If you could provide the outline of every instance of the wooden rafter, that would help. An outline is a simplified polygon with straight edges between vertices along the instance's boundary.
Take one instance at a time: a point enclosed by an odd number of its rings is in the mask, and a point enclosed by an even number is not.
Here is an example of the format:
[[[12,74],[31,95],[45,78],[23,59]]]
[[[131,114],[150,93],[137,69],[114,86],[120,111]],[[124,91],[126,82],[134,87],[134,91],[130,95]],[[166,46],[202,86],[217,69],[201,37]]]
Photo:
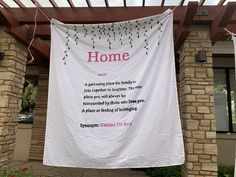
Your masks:
[[[203,5],[205,1],[206,0],[200,0],[199,2],[199,6],[203,6]]]
[[[222,6],[226,0],[220,0],[218,4],[218,6]]]
[[[179,4],[179,6],[183,6],[183,5],[185,1],[186,0],[181,0]]]
[[[88,7],[92,7],[90,0],[86,0],[86,2],[88,6]]]
[[[145,0],[143,0],[142,6],[145,7]]]
[[[189,2],[187,8],[185,12],[184,18],[180,21],[179,27],[176,33],[175,50],[177,52],[181,46],[181,45],[185,39],[186,39],[190,32],[190,26],[192,23],[197,10],[198,4],[198,2]]]
[[[48,25],[37,25],[37,26],[36,30],[35,35],[43,39],[50,39],[50,26]],[[34,25],[29,25],[30,29],[33,29],[34,27]]]
[[[191,2],[186,6],[178,6],[175,10],[174,14],[175,44],[175,51],[178,51],[183,42],[186,38],[191,30],[190,25],[211,25],[211,38],[213,42],[217,39],[222,39],[226,34],[222,27],[226,27],[232,31],[236,31],[236,15],[235,11],[236,7],[236,3],[230,3],[226,6],[203,6],[201,8],[207,11],[208,15],[204,16],[196,16],[195,13],[199,4],[196,2]],[[55,18],[65,23],[101,23],[121,21],[139,18],[153,15],[161,13],[170,7],[162,6],[164,7],[126,7],[126,0],[123,0],[124,4],[124,7],[116,7],[110,8],[104,7],[95,8],[97,7],[89,8],[68,8],[42,8],[45,14],[51,18]],[[34,20],[33,19],[35,12],[35,8],[3,8],[0,14],[0,19],[5,25],[9,27],[9,33],[18,40],[27,45],[29,40],[29,32],[32,32]],[[36,60],[37,64],[42,65],[49,60],[48,50],[49,51],[47,43],[39,39],[38,38],[31,49],[38,60]],[[40,37],[42,39],[50,39],[50,32],[49,23],[43,15],[40,12],[37,19],[38,23],[36,31],[36,37]],[[20,24],[29,24],[24,26]],[[180,1],[184,4],[184,0]],[[199,2],[203,4],[203,0]],[[142,2],[145,6],[144,0]]]
[[[159,7],[112,7],[112,11],[110,8],[102,7],[97,8],[97,7],[92,8],[92,9],[85,7],[70,9],[72,8],[41,8],[42,10],[48,17],[57,19],[65,23],[105,23],[112,22],[121,21],[139,18],[150,16],[161,13],[171,7],[166,6],[162,7],[158,6]],[[35,8],[6,8],[7,12],[13,16],[22,24],[34,24],[34,20],[33,18],[35,14]],[[208,16],[195,16],[193,20],[193,25],[201,25],[211,24],[216,18],[218,13],[226,8],[226,6],[208,6],[203,8],[208,12]],[[185,12],[188,7],[186,6],[178,6],[174,12],[174,24],[179,23],[184,18]],[[38,24],[47,24],[51,23],[45,18],[46,17],[39,12],[37,19]],[[232,24],[236,24],[236,12],[232,17],[228,23]]]
[[[86,7],[82,7],[80,8],[74,8],[72,11],[71,8],[41,8],[42,10],[48,17],[57,19],[65,23],[103,23],[110,22],[121,21],[139,18],[158,14],[163,12],[170,7],[125,7],[127,8],[119,7],[112,7],[112,9],[104,7],[93,7],[91,12],[91,9]],[[26,8],[24,9],[20,8],[14,9],[7,9],[7,11],[23,24],[34,24],[34,19],[33,19],[35,12],[35,8]],[[49,24],[50,22],[46,19],[44,15],[38,12],[37,20],[38,24]],[[184,7],[183,7],[175,11],[175,21],[181,19],[182,17]]]
[[[108,0],[104,0],[106,7],[110,7],[109,6]]]
[[[31,0],[33,4],[35,4],[36,7],[36,2],[38,7],[42,7],[39,2],[35,0]]]
[[[58,7],[57,2],[56,4],[55,0],[49,0],[52,5],[54,8]]]
[[[21,25],[19,21],[16,19],[9,13],[4,9],[0,8],[0,19],[2,19],[4,23],[8,28],[7,32],[11,35],[17,40],[18,40],[24,44],[27,45],[29,45],[31,38],[29,40],[29,34],[33,32],[29,32],[32,31],[28,25]],[[47,43],[39,39],[37,39],[33,42],[32,47],[33,49],[39,53],[42,57],[43,58],[47,58],[47,63],[48,63],[50,52],[50,48],[47,44]]]
[[[236,2],[232,3],[234,2],[229,2],[226,6],[226,8],[223,13],[219,22],[219,26],[226,26],[229,22],[231,18],[236,11]]]
[[[211,26],[211,39],[213,44],[218,40],[216,39],[220,39],[225,33],[223,28],[227,25],[228,25],[235,12],[236,6],[236,2],[229,2],[226,6],[226,8],[221,10],[218,15],[217,15],[213,21],[212,25]]]
[[[31,52],[31,53],[34,57],[34,59],[33,64],[34,62],[37,66],[47,69],[49,68],[49,60],[50,59],[46,58],[39,53],[36,49],[32,48],[30,48]],[[27,56],[29,57],[27,57],[29,61],[32,59],[30,55]]]
[[[75,8],[75,6],[72,0],[67,0],[67,1],[71,8],[72,7],[73,8],[74,6]]]
[[[11,7],[2,0],[0,0],[0,4],[5,8],[8,8]]]
[[[24,44],[28,46],[30,42],[30,39],[28,39],[28,35],[30,28],[26,26],[16,26],[18,27],[13,27],[8,30],[7,32],[11,35],[16,39]],[[50,48],[48,44],[42,40],[38,38],[36,39],[35,39],[32,45],[32,48],[36,50],[40,55],[49,60],[50,54]]]
[[[193,20],[197,10],[198,4],[198,3],[194,1],[195,2],[189,2],[184,16],[183,21],[183,26],[190,26]]]
[[[161,5],[162,6],[164,6],[165,0],[162,0]]]
[[[14,1],[19,7],[24,8],[25,8],[25,5],[19,0],[14,0]]]
[[[12,27],[19,26],[20,24],[20,22],[14,18],[11,14],[6,11],[6,9],[4,9],[0,8],[0,13],[1,11],[0,15],[0,19],[2,19],[4,24],[8,27]]]

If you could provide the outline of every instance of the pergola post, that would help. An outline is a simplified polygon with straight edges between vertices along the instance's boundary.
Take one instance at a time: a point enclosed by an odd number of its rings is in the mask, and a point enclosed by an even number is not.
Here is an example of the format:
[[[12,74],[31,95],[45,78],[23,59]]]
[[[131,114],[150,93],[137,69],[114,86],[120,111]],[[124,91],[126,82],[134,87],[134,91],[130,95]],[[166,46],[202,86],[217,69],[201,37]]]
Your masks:
[[[0,166],[6,165],[12,161],[15,145],[17,124],[19,113],[20,114],[22,93],[25,80],[25,75],[27,59],[27,51],[25,46],[24,46],[6,33],[4,28],[0,27],[0,51],[5,55],[0,61]]]
[[[214,111],[214,98],[213,93],[214,89],[213,84],[212,53],[211,49],[212,45],[210,39],[209,27],[205,26],[193,26],[191,32],[180,49],[180,72],[179,77],[180,107],[185,148],[186,159],[184,164],[182,167],[182,177],[217,177],[217,156],[216,133],[216,123]],[[198,63],[200,62],[195,62],[195,55],[201,50],[206,51],[206,62]]]
[[[38,80],[38,84],[37,97],[35,106],[35,110],[34,123],[33,122],[31,141],[29,159],[32,160],[41,160],[43,159],[44,145],[45,138],[46,120],[47,107],[48,93],[48,81],[49,77],[48,72],[46,69],[41,68],[39,71]]]

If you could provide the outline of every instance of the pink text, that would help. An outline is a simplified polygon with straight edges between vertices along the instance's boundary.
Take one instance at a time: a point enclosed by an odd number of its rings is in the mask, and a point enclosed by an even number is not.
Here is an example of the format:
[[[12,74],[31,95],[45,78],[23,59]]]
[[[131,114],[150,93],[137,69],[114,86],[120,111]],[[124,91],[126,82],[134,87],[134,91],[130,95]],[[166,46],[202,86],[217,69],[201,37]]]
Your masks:
[[[125,60],[126,61],[130,59],[129,57],[129,53],[126,52],[122,54],[118,53],[114,54],[99,54],[99,52],[88,52],[88,62],[113,62]]]

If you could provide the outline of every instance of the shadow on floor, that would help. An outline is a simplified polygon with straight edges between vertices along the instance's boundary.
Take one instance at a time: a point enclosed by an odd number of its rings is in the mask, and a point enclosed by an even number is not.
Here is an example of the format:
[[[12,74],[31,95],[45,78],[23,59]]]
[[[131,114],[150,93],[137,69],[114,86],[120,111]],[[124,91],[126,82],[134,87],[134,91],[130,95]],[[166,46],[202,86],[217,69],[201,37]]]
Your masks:
[[[43,165],[41,161],[29,161],[24,163],[23,162],[23,167],[33,168],[32,169],[35,176],[36,177],[147,177],[143,171],[127,169],[119,169],[105,170],[91,169],[73,168],[55,167]]]

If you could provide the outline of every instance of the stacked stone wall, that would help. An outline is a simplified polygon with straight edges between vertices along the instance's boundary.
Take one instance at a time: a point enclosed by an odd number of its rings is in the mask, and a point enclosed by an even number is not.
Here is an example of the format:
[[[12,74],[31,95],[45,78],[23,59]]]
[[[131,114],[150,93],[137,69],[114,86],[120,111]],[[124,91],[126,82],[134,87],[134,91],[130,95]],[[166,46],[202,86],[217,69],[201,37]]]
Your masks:
[[[25,74],[27,58],[27,51],[26,47],[21,44],[14,39],[6,33],[4,28],[0,27],[0,52],[3,52],[5,56],[4,56],[3,60],[0,60],[0,166],[8,164],[12,161],[15,144],[17,125],[18,117],[20,112],[21,106],[21,102],[23,88],[25,80]]]
[[[214,106],[214,100],[213,91],[214,93],[213,80],[212,56],[210,36],[208,27],[197,27],[195,26],[179,51],[180,55],[180,72],[179,76],[180,102],[181,117],[183,126],[183,132],[185,148],[186,161],[182,168],[183,176],[186,177],[217,177],[217,156],[216,133],[216,124]],[[206,57],[207,61],[202,63],[195,62],[195,55],[201,50],[206,51]]]
[[[38,90],[37,99],[35,107],[35,114],[33,126],[32,131],[31,143],[30,150],[30,154],[29,159],[34,160],[42,160],[43,158],[44,144],[45,139],[46,119],[47,108],[48,92],[48,71],[41,69],[39,70],[38,83]]]

